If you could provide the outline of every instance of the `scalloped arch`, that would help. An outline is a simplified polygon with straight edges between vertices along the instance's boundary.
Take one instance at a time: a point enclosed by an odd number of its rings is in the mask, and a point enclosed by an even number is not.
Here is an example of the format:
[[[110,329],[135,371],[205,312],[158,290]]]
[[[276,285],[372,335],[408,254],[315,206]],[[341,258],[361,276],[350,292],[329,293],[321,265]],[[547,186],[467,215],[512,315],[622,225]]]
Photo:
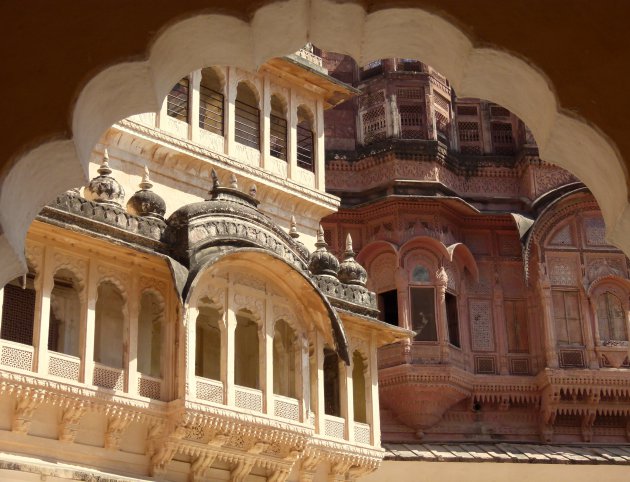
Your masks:
[[[457,27],[438,15],[418,8],[388,8],[368,13],[361,4],[323,0],[291,0],[268,4],[257,9],[249,22],[227,15],[206,13],[180,20],[161,31],[147,48],[147,58],[117,64],[104,69],[89,80],[78,95],[72,116],[72,138],[46,141],[26,152],[5,175],[0,191],[0,254],[4,262],[0,270],[0,281],[6,282],[25,270],[24,241],[29,225],[43,205],[60,192],[83,183],[88,172],[89,154],[104,131],[115,122],[130,115],[158,110],[161,101],[175,82],[193,70],[212,65],[232,65],[252,70],[269,58],[293,52],[309,41],[325,49],[350,54],[361,63],[384,57],[419,58],[448,77],[460,96],[481,97],[503,105],[521,118],[531,129],[537,140],[541,157],[572,172],[590,188],[601,207],[610,241],[630,255],[630,208],[624,163],[614,145],[596,128],[564,111],[558,104],[552,87],[541,71],[511,53],[488,47],[478,47]]]

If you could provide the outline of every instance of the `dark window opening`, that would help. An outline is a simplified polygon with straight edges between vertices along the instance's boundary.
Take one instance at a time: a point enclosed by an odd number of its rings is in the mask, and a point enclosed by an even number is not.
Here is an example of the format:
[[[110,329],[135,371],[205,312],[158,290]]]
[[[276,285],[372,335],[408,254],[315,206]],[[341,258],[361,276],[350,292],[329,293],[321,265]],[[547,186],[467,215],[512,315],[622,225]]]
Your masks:
[[[271,114],[270,117],[270,154],[274,157],[286,161],[287,157],[287,122],[284,118]]]
[[[393,290],[381,293],[378,296],[379,319],[391,325],[398,326],[398,303],[397,290]]]
[[[339,359],[337,354],[335,351],[328,348],[324,348],[324,362],[323,366],[324,376],[324,391],[325,413],[329,415],[340,416],[341,412],[340,408]]]
[[[190,86],[188,76],[182,79],[172,88],[167,97],[167,113],[168,115],[184,122],[188,122],[189,114],[189,96]]]
[[[35,309],[36,292],[34,288],[34,275],[29,273],[26,277],[26,281],[23,289],[22,284],[23,278],[19,277],[12,281],[4,287],[4,298],[2,310],[2,323],[0,335],[2,339],[27,345],[33,345],[33,329]]]
[[[308,127],[306,127],[302,124],[308,124],[305,122],[297,125],[297,165],[302,168],[314,172],[314,136],[312,130]]]
[[[459,326],[458,316],[457,297],[448,292],[445,295],[446,312],[448,328],[449,340],[450,344],[456,347],[461,347],[460,341]]]
[[[256,149],[260,149],[260,111],[257,106],[258,101],[253,91],[245,83],[240,83],[237,88],[237,96],[235,102],[235,140],[239,143]]]
[[[221,93],[206,87],[202,84],[200,87],[200,98],[199,127],[210,132],[223,136],[224,110],[224,97]]]
[[[412,287],[410,290],[411,316],[412,322],[412,330],[416,332],[415,341],[429,341],[433,342],[437,341],[437,332],[435,316],[435,296],[433,288],[426,288]]]

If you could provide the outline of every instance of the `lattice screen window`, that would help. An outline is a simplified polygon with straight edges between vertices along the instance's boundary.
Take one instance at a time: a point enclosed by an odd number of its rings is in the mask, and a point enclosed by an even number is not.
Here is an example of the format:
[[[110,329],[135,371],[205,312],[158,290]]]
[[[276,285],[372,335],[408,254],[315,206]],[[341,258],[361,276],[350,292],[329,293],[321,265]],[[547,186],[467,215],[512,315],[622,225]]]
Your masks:
[[[436,120],[436,124],[437,132],[447,138],[449,137],[449,129],[448,131],[449,122],[448,118],[439,112],[435,112]]]
[[[34,287],[34,276],[30,274],[26,278],[26,283],[25,288],[22,288],[22,278],[17,278],[4,287],[4,300],[2,310],[2,323],[0,337],[3,339],[28,345],[33,345],[33,325],[34,321],[36,293]]]
[[[458,115],[467,116],[476,116],[478,115],[478,111],[477,106],[471,105],[458,105],[457,108],[457,113]]]
[[[399,105],[398,107],[400,115],[401,127],[401,137],[405,139],[418,139],[423,138],[422,121],[422,105],[418,102],[413,104],[409,104]]]
[[[384,106],[380,105],[380,106],[373,108],[362,114],[363,127],[364,133],[364,140],[366,144],[379,140],[384,139],[386,135],[386,123]]]
[[[364,109],[369,108],[375,105],[384,103],[385,100],[384,91],[380,90],[380,91],[362,95],[359,98],[359,106]]]
[[[500,153],[509,154],[514,151],[514,142],[512,128],[512,123],[495,122],[491,122],[491,138],[495,152]]]
[[[424,90],[420,88],[400,88],[396,90],[397,99],[402,100],[400,99],[412,100],[418,100],[422,99],[424,94]]]
[[[579,299],[577,291],[570,291],[552,290],[552,299],[557,342],[559,345],[583,344],[581,320],[579,305]]]
[[[462,142],[477,142],[480,140],[479,129],[479,122],[458,122],[459,140]]]
[[[434,99],[435,104],[446,112],[449,113],[450,101],[448,100],[444,97],[438,94],[435,94]]]
[[[500,106],[491,106],[491,116],[494,117],[508,117],[510,116],[510,112],[505,108]]]

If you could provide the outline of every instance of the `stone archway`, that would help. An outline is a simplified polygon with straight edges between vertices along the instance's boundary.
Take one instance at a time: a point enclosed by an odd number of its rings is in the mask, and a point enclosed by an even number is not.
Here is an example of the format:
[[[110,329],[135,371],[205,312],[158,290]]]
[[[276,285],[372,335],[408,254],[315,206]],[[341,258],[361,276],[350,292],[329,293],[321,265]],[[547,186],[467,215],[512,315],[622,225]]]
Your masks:
[[[228,64],[253,70],[268,58],[293,52],[309,41],[325,49],[350,54],[361,63],[384,57],[407,57],[421,59],[447,76],[459,95],[484,98],[503,105],[521,118],[532,130],[539,146],[541,157],[572,172],[590,188],[600,205],[607,227],[609,240],[630,255],[630,214],[623,162],[611,143],[593,127],[563,111],[543,73],[519,58],[496,49],[475,46],[463,32],[443,18],[418,8],[388,8],[369,13],[359,4],[334,2],[327,0],[295,1],[270,3],[258,9],[249,22],[228,15],[204,14],[182,20],[162,31],[147,48],[146,59],[113,65],[95,75],[85,86],[78,97],[72,116],[72,139],[47,142],[26,153],[9,170],[0,189],[0,255],[4,262],[0,268],[0,281],[9,281],[25,269],[23,250],[26,231],[41,207],[58,193],[84,182],[88,171],[90,152],[100,136],[113,123],[132,114],[156,110],[174,82],[190,71],[213,64]]]

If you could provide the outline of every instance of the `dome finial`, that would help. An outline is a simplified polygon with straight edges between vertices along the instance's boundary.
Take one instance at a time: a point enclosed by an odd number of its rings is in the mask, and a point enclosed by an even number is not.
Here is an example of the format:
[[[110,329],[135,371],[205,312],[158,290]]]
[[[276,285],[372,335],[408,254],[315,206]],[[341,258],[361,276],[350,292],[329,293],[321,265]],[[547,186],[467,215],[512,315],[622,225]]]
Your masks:
[[[291,222],[289,231],[289,235],[294,239],[295,239],[299,238],[299,234],[297,230],[297,225],[296,220],[294,215],[292,215],[291,218]]]
[[[211,176],[213,184],[213,189],[220,187],[220,182],[216,171],[213,167],[211,171]]]
[[[347,233],[345,244],[345,249],[346,253],[353,253],[353,249],[352,238],[350,234],[351,233]]]
[[[100,166],[97,171],[99,175],[103,175],[103,176],[111,174],[112,172],[111,168],[109,166],[109,159],[108,150],[106,147],[104,150],[102,162]]]
[[[153,183],[150,180],[150,175],[149,170],[147,165],[145,165],[144,170],[144,172],[142,180],[139,185],[140,188],[144,190],[149,190],[153,187]]]
[[[324,232],[323,228],[321,224],[320,223],[317,231],[315,247],[319,249],[318,250],[325,248],[327,248],[327,244],[324,237]]]

